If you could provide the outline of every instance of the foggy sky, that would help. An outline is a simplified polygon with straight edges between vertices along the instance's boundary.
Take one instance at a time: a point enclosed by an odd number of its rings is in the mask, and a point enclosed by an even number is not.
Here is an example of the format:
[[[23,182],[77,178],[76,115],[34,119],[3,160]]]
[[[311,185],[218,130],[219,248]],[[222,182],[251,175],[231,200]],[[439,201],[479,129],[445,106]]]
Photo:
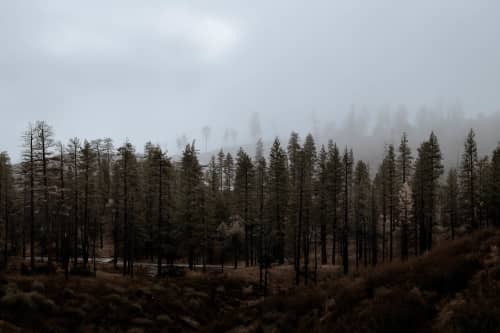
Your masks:
[[[209,147],[219,146],[225,129],[231,127],[239,131],[239,141],[249,141],[248,121],[252,112],[259,112],[264,135],[269,136],[292,130],[309,131],[313,125],[311,120],[340,123],[353,104],[375,109],[382,105],[407,105],[410,110],[439,101],[459,103],[467,114],[488,113],[500,110],[500,0],[343,1],[124,1],[0,1],[0,149],[19,155],[21,141],[20,136],[29,121],[46,120],[54,127],[57,138],[65,141],[70,137],[92,138],[110,136],[119,143],[128,138],[140,148],[148,139],[162,144],[170,151],[176,151],[175,138],[185,132],[188,137],[201,139],[201,128],[207,124],[213,129]]]

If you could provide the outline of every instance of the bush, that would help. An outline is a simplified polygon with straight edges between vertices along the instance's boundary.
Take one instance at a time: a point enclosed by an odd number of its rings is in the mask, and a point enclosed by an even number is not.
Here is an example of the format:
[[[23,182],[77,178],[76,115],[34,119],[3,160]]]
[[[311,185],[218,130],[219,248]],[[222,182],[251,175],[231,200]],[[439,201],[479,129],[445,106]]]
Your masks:
[[[423,262],[413,274],[413,283],[422,289],[435,291],[439,293],[452,294],[463,289],[467,286],[467,282],[471,279],[474,274],[478,272],[481,266],[478,256],[473,255],[461,255],[447,258],[439,258],[442,260],[430,260]]]
[[[465,302],[456,308],[455,308],[451,317],[444,325],[444,331],[455,332],[459,333],[464,332],[500,332],[500,308],[498,302],[495,304],[488,300],[478,300],[470,302]]]
[[[44,293],[45,291],[45,286],[42,282],[34,280],[31,287],[31,290],[40,293]]]
[[[493,278],[497,280],[500,280],[500,264],[496,264],[491,270],[490,273]]]
[[[74,299],[75,297],[75,293],[72,289],[68,288],[64,288],[63,293],[65,299]]]
[[[86,314],[84,310],[78,308],[70,307],[65,307],[62,312],[63,312],[64,317],[74,321],[82,321],[85,317]]]
[[[15,293],[6,295],[0,299],[0,306],[7,311],[14,313],[20,313],[18,314],[26,313],[30,313],[36,309],[35,304],[32,298],[29,293],[25,293],[21,292],[22,293]]]
[[[425,303],[419,293],[398,288],[394,290],[389,290],[376,296],[372,299],[364,301],[356,306],[345,312],[342,316],[337,318],[331,317],[325,323],[324,331],[357,332],[416,332],[429,330],[430,322],[434,314],[434,309]]]
[[[367,323],[368,331],[379,332],[415,332],[422,331],[423,326],[427,326],[435,311],[431,306],[427,305],[423,299],[417,293],[399,289],[391,291],[385,295],[379,297],[375,297],[370,307],[361,314],[361,320]]]
[[[105,297],[105,299],[113,312],[117,314],[120,318],[130,318],[130,316],[134,316],[138,315],[142,313],[142,307],[140,304],[132,302],[128,299],[116,294],[112,294]]]
[[[38,324],[44,316],[51,315],[58,311],[58,308],[52,300],[36,292],[21,292],[17,293],[6,294],[0,301],[0,307],[2,308],[2,312],[7,313],[17,319],[17,321],[34,325]]]
[[[48,298],[37,292],[31,292],[27,294],[31,297],[31,298],[39,310],[44,313],[52,313],[57,312],[58,308],[54,302],[54,301]]]
[[[366,282],[367,292],[372,295],[376,288],[383,286],[390,288],[407,285],[416,286],[422,290],[431,291],[443,294],[452,294],[466,287],[468,281],[481,267],[480,261],[478,255],[473,253],[473,249],[476,243],[470,239],[463,239],[444,246],[438,247],[430,253],[418,258],[413,259],[406,263],[397,262],[376,269],[366,277]],[[484,233],[479,233],[476,239],[483,239]]]

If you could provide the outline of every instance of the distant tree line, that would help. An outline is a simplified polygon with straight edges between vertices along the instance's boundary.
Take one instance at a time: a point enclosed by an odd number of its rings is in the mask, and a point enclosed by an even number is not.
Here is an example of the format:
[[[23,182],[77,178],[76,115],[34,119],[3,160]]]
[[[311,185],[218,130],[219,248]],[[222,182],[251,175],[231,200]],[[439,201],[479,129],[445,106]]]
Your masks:
[[[488,156],[478,156],[475,134],[472,128],[466,137],[460,165],[447,171],[445,177],[438,137],[433,133],[412,153],[405,132],[398,146],[387,145],[382,163],[376,168],[361,160],[356,161],[354,152],[347,147],[339,148],[332,139],[325,145],[317,145],[312,135],[307,135],[303,141],[294,131],[286,145],[275,139],[266,158],[262,141],[258,140],[255,153],[251,155],[242,149],[234,156],[221,150],[207,165],[201,165],[194,142],[186,145],[179,160],[175,161],[158,145],[147,142],[141,155],[129,141],[116,148],[111,139],[83,140],[74,137],[66,143],[56,142],[52,128],[44,121],[29,125],[23,136],[24,148],[21,162],[13,166],[6,152],[0,153],[0,240],[3,266],[12,255],[27,258],[32,270],[39,257],[61,265],[67,273],[76,269],[96,270],[96,255],[106,246],[113,255],[114,266],[126,275],[134,275],[134,262],[145,259],[157,262],[157,274],[162,276],[164,268],[185,260],[191,269],[197,266],[205,271],[207,265],[255,266],[259,267],[261,287],[266,291],[271,265],[293,264],[296,285],[316,280],[320,265],[341,265],[344,272],[396,259],[403,260],[426,253],[442,239],[451,239],[482,227],[500,224],[500,145]]]

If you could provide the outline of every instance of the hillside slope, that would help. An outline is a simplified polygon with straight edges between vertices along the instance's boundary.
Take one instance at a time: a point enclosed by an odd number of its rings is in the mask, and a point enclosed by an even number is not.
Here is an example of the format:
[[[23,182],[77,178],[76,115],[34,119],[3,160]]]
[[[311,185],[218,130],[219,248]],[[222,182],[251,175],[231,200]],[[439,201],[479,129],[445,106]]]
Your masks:
[[[375,269],[341,278],[322,281],[316,287],[298,289],[287,296],[274,296],[256,305],[236,311],[213,324],[207,331],[212,332],[385,332],[500,332],[500,234],[497,230],[487,229],[438,247],[430,253],[403,263],[397,262],[380,266]]]

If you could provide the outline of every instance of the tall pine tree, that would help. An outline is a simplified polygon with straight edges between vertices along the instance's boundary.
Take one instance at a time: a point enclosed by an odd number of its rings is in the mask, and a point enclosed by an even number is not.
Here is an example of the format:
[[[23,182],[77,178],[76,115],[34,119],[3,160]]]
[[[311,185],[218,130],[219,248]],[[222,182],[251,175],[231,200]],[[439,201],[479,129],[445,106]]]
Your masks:
[[[462,157],[459,179],[460,177],[460,205],[462,213],[462,221],[471,229],[476,229],[478,225],[477,211],[478,209],[478,163],[477,148],[474,131],[471,129],[467,136],[464,146],[464,150]]]

